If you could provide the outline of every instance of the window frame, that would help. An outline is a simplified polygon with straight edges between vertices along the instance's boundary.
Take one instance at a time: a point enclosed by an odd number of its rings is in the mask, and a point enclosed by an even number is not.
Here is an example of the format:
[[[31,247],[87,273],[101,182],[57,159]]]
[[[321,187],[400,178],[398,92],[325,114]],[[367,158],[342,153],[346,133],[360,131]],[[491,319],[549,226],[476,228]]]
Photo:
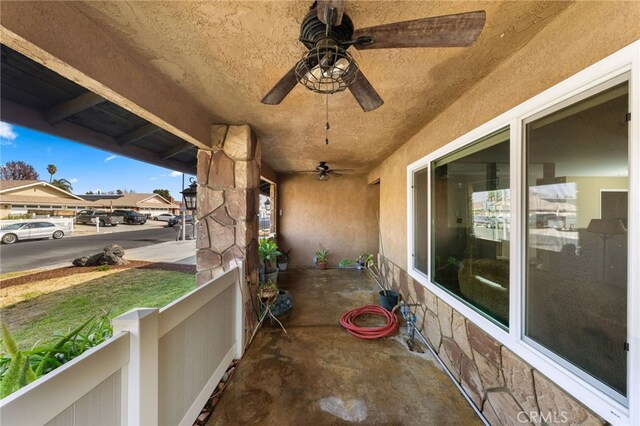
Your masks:
[[[588,92],[605,90],[604,85],[616,78],[628,75],[629,89],[629,109],[632,119],[629,124],[629,218],[628,259],[640,259],[640,166],[640,154],[640,40],[631,44],[548,89],[407,166],[407,262],[409,275],[537,370],[612,424],[625,423],[640,424],[640,262],[628,262],[627,307],[627,331],[630,348],[627,357],[627,398],[615,398],[578,374],[562,365],[526,340],[524,333],[524,297],[526,250],[526,196],[524,122],[539,114],[549,114],[551,110],[566,102],[575,103]],[[416,269],[413,262],[414,239],[414,206],[413,176],[415,172],[429,168],[428,187],[432,191],[431,172],[433,162],[482,138],[507,126],[510,130],[510,188],[514,189],[511,197],[510,266],[509,330],[505,330],[479,312],[431,281],[429,276]],[[428,197],[429,248],[428,271],[431,271],[432,250],[431,229],[433,222],[431,215],[431,193]]]

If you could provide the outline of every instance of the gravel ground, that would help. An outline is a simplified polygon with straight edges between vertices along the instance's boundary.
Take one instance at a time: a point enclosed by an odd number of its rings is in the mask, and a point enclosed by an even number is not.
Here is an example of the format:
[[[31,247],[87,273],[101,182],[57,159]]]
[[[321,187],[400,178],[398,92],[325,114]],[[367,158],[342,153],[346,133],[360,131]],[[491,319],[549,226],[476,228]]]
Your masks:
[[[4,280],[0,280],[0,288],[7,288],[7,287],[40,281],[77,274],[92,272],[96,270],[96,266],[86,267],[80,267],[71,266],[38,272],[13,278],[9,278]],[[155,263],[143,261],[135,261],[131,260],[128,264],[116,266],[110,264],[109,268],[113,270],[123,269],[122,270],[134,268],[143,269],[158,269],[195,274],[196,270],[195,265],[187,265],[171,263]]]

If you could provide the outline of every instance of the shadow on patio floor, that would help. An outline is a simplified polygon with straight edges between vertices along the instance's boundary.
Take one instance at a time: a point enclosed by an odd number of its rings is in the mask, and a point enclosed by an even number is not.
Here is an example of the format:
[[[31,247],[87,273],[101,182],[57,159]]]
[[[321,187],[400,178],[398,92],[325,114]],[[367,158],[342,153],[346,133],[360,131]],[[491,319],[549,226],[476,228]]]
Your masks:
[[[482,423],[431,354],[410,353],[398,337],[370,341],[360,340],[346,333],[339,325],[339,318],[346,311],[366,304],[377,303],[377,290],[365,272],[353,270],[325,270],[298,269],[279,274],[279,286],[292,292],[294,310],[281,319],[291,337],[290,341],[277,325],[265,325],[257,334],[207,425],[261,424],[266,425],[317,425],[359,423],[363,424],[442,425],[448,424],[465,425]]]

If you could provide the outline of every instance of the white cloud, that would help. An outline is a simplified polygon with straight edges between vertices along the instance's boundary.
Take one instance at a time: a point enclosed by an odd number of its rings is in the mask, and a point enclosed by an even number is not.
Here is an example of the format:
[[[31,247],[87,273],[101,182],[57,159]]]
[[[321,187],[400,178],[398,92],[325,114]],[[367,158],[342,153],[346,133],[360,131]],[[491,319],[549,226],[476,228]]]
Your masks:
[[[104,160],[105,163],[110,161],[118,157],[118,155],[112,155],[108,157]]]
[[[150,177],[151,182],[152,181],[155,181],[156,179],[156,177]]]
[[[168,175],[171,177],[178,177],[182,176],[182,173],[177,171],[173,171]]]
[[[68,182],[73,183],[77,183],[79,180],[76,178],[72,178],[68,180],[70,181]]]
[[[4,122],[0,122],[0,145],[5,146],[15,146],[14,140],[19,136],[14,130],[12,125]]]

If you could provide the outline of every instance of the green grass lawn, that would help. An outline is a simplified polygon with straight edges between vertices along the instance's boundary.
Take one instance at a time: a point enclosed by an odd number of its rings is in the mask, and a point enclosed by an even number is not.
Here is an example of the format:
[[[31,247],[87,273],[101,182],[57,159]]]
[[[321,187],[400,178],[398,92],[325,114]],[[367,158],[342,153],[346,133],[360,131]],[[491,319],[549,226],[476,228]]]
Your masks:
[[[98,315],[109,309],[111,318],[137,307],[161,307],[180,297],[195,288],[195,276],[191,274],[153,269],[128,269],[121,272],[91,280],[85,283],[23,301],[2,309],[0,313],[3,321],[8,324],[10,330],[20,349],[31,349],[37,342],[44,343],[55,340],[54,331],[66,332],[77,327],[93,315]]]

